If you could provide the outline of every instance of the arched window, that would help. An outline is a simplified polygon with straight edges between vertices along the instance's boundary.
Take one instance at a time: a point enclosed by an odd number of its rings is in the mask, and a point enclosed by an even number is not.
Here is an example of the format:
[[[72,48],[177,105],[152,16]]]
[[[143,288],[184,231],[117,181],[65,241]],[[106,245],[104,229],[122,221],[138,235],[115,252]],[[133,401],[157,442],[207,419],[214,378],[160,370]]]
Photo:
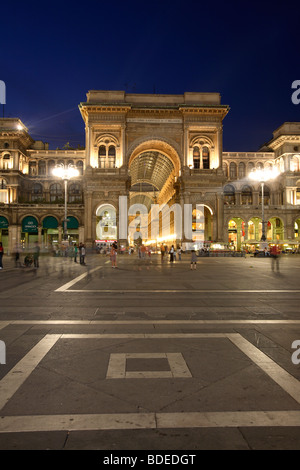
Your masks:
[[[99,168],[114,168],[116,164],[116,147],[113,145],[102,145],[99,147],[98,158],[98,162]]]
[[[0,179],[0,189],[2,189],[2,190],[7,188],[7,181],[4,179]]]
[[[1,179],[0,177],[0,202],[3,203],[8,203],[8,196],[7,181],[5,179]]]
[[[83,161],[80,160],[76,162],[76,167],[79,172],[80,175],[84,174],[83,173]]]
[[[198,169],[200,168],[200,151],[198,146],[197,146],[193,148],[193,168]]]
[[[249,162],[248,165],[248,175],[254,170],[255,166],[253,162]]]
[[[50,202],[54,203],[57,202],[62,202],[63,200],[62,188],[60,184],[59,183],[55,183],[50,186]]]
[[[82,195],[81,188],[80,184],[76,183],[74,183],[70,185],[68,189],[68,202],[71,203],[81,203],[82,201]]]
[[[39,161],[38,166],[38,172],[39,176],[43,176],[46,175],[46,162],[44,161]]]
[[[105,168],[106,166],[106,147],[103,145],[102,144],[99,148],[99,168]]]
[[[202,149],[202,155],[203,169],[209,169],[210,167],[210,155],[209,148],[206,146],[205,145]]]
[[[264,164],[260,162],[259,161],[256,165],[256,168],[259,170],[263,170],[264,168]]]
[[[6,153],[5,153],[2,158],[2,169],[7,170],[11,168],[12,168],[12,158],[10,154]]]
[[[237,167],[236,163],[232,162],[230,164],[230,179],[233,180],[237,179]]]
[[[241,195],[241,204],[244,205],[252,205],[252,188],[249,186],[245,186],[242,188]]]
[[[36,162],[34,161],[30,161],[29,164],[29,175],[32,176],[36,176],[37,172],[36,166]]]
[[[233,185],[226,185],[224,188],[224,203],[230,205],[235,204],[235,189]]]
[[[43,188],[41,184],[39,183],[35,183],[32,188],[31,199],[33,202],[37,202],[41,200],[43,197]]]
[[[299,170],[299,157],[295,156],[294,155],[291,159],[290,164],[290,171],[298,172]]]
[[[241,179],[245,178],[245,164],[244,162],[240,162],[239,164],[238,171],[239,175],[239,179]]]
[[[48,175],[51,176],[53,175],[53,170],[55,167],[55,161],[53,160],[49,160],[48,163]]]
[[[108,150],[108,158],[109,168],[113,168],[115,167],[116,151],[115,147],[111,145]]]

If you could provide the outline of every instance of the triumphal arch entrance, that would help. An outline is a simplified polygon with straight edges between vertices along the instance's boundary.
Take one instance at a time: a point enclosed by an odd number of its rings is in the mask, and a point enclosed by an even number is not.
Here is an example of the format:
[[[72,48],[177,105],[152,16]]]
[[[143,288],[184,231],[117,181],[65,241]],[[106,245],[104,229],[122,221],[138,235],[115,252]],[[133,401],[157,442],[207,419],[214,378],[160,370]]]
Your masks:
[[[125,247],[139,239],[144,243],[160,244],[207,243],[224,240],[224,206],[222,189],[226,178],[222,169],[222,122],[228,111],[228,105],[222,105],[219,93],[185,93],[181,95],[161,95],[127,94],[122,91],[89,91],[86,102],[81,103],[79,107],[85,123],[86,141],[86,170],[84,178],[85,214],[85,238],[88,244],[93,244],[96,240],[106,242],[116,239]]]

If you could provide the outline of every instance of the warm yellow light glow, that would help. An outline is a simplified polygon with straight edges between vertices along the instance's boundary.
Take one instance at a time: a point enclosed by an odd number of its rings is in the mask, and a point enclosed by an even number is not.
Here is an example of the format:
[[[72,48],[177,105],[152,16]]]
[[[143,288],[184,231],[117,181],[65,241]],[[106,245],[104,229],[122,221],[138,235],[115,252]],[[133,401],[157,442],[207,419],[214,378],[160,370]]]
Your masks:
[[[71,166],[67,166],[59,165],[61,166],[57,166],[52,170],[53,175],[61,178],[65,180],[67,179],[67,180],[74,177],[79,176],[79,172],[75,167]]]
[[[267,181],[271,179],[275,179],[278,175],[279,177],[279,172],[276,167],[271,169],[267,169],[259,170],[261,169],[256,169],[250,172],[249,177],[250,178],[257,181],[263,182]]]

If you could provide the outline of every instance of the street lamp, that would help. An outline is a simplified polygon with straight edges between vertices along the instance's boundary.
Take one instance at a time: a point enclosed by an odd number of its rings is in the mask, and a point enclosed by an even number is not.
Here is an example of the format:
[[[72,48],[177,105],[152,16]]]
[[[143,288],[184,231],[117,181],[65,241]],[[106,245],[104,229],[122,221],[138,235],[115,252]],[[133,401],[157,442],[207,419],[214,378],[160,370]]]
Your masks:
[[[266,241],[265,229],[264,210],[264,186],[265,182],[276,178],[279,174],[277,168],[271,168],[267,169],[255,169],[250,172],[249,177],[250,178],[261,183],[262,199],[262,232],[261,241],[264,242]]]
[[[67,232],[67,183],[70,179],[79,175],[79,171],[71,164],[68,164],[66,167],[64,164],[60,164],[56,166],[55,166],[52,172],[54,176],[56,176],[62,178],[64,182],[65,195],[65,199],[64,203],[65,203],[64,225],[64,240],[67,240],[68,237]]]

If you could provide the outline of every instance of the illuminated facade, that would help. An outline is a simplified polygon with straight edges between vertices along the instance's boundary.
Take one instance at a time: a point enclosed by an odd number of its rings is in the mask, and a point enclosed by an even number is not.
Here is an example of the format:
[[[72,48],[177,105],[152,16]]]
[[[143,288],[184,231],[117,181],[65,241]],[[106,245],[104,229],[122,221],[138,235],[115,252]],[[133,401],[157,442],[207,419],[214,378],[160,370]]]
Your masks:
[[[149,210],[153,204],[182,207],[190,207],[192,227],[196,228],[196,206],[200,205],[204,210],[203,239],[205,246],[240,248],[258,243],[261,236],[261,191],[259,183],[254,183],[247,177],[253,168],[276,166],[281,172],[277,179],[265,185],[264,199],[266,236],[269,243],[298,245],[300,217],[300,123],[285,123],[274,132],[271,140],[257,152],[222,152],[223,121],[230,108],[222,104],[219,93],[186,93],[182,95],[155,95],[127,94],[121,91],[89,91],[86,102],[79,105],[85,127],[86,145],[84,150],[61,149],[50,150],[47,144],[32,139],[28,130],[19,119],[0,118],[0,237],[7,251],[13,252],[15,244],[26,246],[38,241],[42,247],[60,246],[63,236],[64,196],[63,183],[51,173],[56,164],[75,165],[81,175],[68,182],[67,198],[68,208],[68,233],[70,241],[82,242],[89,246],[101,241],[118,239],[123,246],[133,242],[120,229],[120,221],[128,223],[136,219],[136,213],[124,213],[120,205],[120,198],[128,209],[139,203]],[[167,237],[159,228],[154,235],[150,222],[147,237],[152,243],[164,241],[168,244],[192,243],[193,235],[187,237],[184,227],[179,236],[174,227]]]

